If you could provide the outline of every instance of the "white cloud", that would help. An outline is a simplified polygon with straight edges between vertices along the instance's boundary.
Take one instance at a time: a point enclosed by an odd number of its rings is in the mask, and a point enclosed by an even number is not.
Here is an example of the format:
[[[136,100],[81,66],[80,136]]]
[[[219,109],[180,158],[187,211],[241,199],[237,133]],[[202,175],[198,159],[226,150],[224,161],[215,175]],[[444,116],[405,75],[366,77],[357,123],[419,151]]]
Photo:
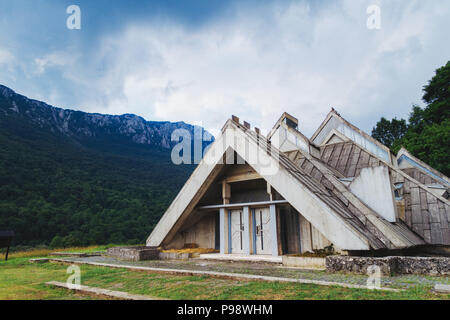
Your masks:
[[[0,73],[3,73],[1,72],[3,68],[7,71],[8,74],[3,74],[0,78],[0,80],[4,76],[9,77],[15,80],[14,73],[17,63],[16,57],[8,50],[0,48]]]
[[[0,48],[0,64],[8,64],[12,63],[15,59],[13,55],[7,50],[3,49]]]
[[[65,68],[72,66],[76,63],[78,57],[74,52],[73,48],[72,50],[54,52],[47,54],[42,57],[34,59],[34,62],[37,74],[41,74],[45,72],[49,68],[55,67],[64,69]]]
[[[311,8],[306,1],[265,5],[259,8],[243,6],[237,7],[235,13],[199,28],[187,27],[168,21],[154,21],[144,25],[131,24],[122,32],[103,37],[93,55],[77,60],[74,56],[56,53],[35,60],[37,70],[42,73],[50,66],[65,68],[64,76],[73,83],[83,110],[116,114],[134,113],[151,120],[182,121],[204,125],[210,130],[220,128],[232,113],[267,131],[285,110],[300,118],[302,131],[310,136],[332,106],[364,129],[369,129],[381,115],[406,117],[412,102],[420,102],[421,88],[431,77],[435,69],[447,61],[450,50],[447,33],[450,28],[450,4],[436,1],[344,1]],[[366,29],[367,5],[380,4],[382,17],[381,30],[375,31]]]

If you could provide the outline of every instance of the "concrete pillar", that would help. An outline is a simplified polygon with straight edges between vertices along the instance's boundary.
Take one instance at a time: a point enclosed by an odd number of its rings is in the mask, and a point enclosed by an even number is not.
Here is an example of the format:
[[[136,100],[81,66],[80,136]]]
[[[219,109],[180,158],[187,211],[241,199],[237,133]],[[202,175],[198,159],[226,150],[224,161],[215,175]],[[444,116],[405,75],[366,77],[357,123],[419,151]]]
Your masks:
[[[272,250],[272,255],[274,256],[278,256],[278,247],[277,228],[277,227],[276,206],[274,205],[270,205],[270,222],[271,236],[272,244],[271,242]]]
[[[220,208],[219,219],[220,240],[220,254],[225,254],[225,249],[226,251],[225,245],[226,247],[226,241],[228,241],[227,237],[226,236],[226,223],[225,210],[224,208]]]
[[[243,242],[244,252],[246,255],[250,255],[250,220],[249,207],[244,207],[243,210],[243,223],[244,227],[243,238]]]
[[[252,254],[256,254],[256,224],[255,215],[255,211],[254,207],[251,211],[252,230]]]
[[[231,214],[230,210],[226,210],[227,224],[226,229],[227,231],[226,236],[228,240],[228,244],[226,250],[224,250],[228,253],[232,253],[232,246],[231,229]]]
[[[229,183],[223,182],[222,186],[222,190],[223,204],[228,204],[230,203],[231,193],[231,187]]]

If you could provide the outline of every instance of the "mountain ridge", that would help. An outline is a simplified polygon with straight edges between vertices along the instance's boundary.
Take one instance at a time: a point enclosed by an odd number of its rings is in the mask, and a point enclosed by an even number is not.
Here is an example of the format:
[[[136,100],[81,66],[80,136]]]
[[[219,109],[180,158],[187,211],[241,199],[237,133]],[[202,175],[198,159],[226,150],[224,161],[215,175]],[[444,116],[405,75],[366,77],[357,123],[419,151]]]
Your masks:
[[[178,141],[171,141],[171,133],[176,129],[182,128],[193,134],[209,135],[205,129],[194,131],[195,126],[184,123],[148,121],[139,116],[126,114],[118,116],[87,113],[54,107],[40,101],[28,98],[0,85],[0,230],[14,230],[16,234],[14,245],[35,246],[39,245],[64,246],[116,243],[144,243],[146,238],[194,169],[196,165],[174,165],[171,159],[171,147]],[[210,142],[204,140],[203,147],[207,147]]]
[[[136,143],[143,144],[158,145],[167,149],[172,147],[174,143],[171,140],[169,134],[175,129],[184,129],[195,135],[194,128],[201,128],[201,132],[206,141],[210,141],[214,139],[210,133],[200,127],[191,125],[181,121],[174,122],[164,121],[149,121],[140,116],[133,114],[112,115],[97,113],[92,113],[76,110],[59,108],[38,100],[28,98],[7,87],[0,84],[0,95],[10,103],[10,108],[2,108],[4,115],[10,115],[12,111],[17,114],[25,114],[29,116],[31,120],[41,126],[50,125],[52,130],[57,130],[64,134],[77,137],[84,136],[92,137],[98,134],[115,134],[124,135],[131,138]],[[95,126],[104,130],[102,132],[97,132],[91,129]],[[25,103],[30,109],[26,110],[22,110]],[[161,141],[154,141],[157,136],[161,137]]]

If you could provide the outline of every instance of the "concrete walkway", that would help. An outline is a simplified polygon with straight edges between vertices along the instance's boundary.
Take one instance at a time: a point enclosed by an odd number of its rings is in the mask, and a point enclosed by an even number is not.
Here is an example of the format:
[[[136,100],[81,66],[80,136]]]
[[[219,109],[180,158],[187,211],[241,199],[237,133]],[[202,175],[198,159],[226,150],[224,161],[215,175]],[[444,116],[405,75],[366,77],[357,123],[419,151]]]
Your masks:
[[[82,293],[91,295],[102,296],[124,300],[163,300],[161,299],[147,296],[131,294],[124,292],[110,290],[99,288],[81,285],[73,285],[75,284],[70,285],[66,283],[55,281],[45,282],[46,285],[65,289],[72,290]]]
[[[280,264],[282,263],[282,257],[267,255],[255,255],[233,254],[226,254],[212,253],[210,254],[200,254],[199,257],[201,259],[210,260],[233,261],[257,262],[273,263]]]
[[[329,286],[336,286],[348,288],[370,290],[364,285],[360,285],[337,282],[324,281],[318,280],[301,279],[277,277],[257,275],[222,272],[176,269],[160,268],[120,264],[105,263],[86,261],[77,260],[53,259],[53,258],[49,261],[70,264],[83,264],[103,267],[118,268],[123,268],[131,270],[142,271],[180,275],[197,276],[205,276],[226,279],[246,280],[255,281],[285,282],[296,283],[311,284]],[[396,292],[402,291],[400,289],[396,289],[383,287],[376,290]]]

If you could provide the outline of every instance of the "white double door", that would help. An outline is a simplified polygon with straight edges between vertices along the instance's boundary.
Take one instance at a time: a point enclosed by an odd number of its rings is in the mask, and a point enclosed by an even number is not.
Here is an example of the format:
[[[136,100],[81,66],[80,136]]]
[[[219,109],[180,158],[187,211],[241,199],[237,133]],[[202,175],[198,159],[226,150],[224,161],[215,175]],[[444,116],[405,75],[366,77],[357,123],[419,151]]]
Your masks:
[[[271,241],[271,221],[270,212],[269,208],[256,208],[254,212],[254,219],[255,233],[256,235],[255,240],[255,244],[256,254],[268,255],[272,254]]]
[[[272,255],[272,235],[271,228],[272,226],[270,212],[269,208],[255,208],[254,210],[253,223],[255,235],[254,242],[255,253],[262,255]],[[245,242],[244,233],[245,228],[243,210],[239,209],[240,210],[232,210],[229,212],[230,216],[230,237],[231,253],[236,253],[241,254],[245,253],[244,246],[245,248],[244,240]],[[251,239],[247,239],[248,242]]]
[[[244,219],[242,210],[230,210],[230,222],[231,244],[231,253],[244,253]]]

